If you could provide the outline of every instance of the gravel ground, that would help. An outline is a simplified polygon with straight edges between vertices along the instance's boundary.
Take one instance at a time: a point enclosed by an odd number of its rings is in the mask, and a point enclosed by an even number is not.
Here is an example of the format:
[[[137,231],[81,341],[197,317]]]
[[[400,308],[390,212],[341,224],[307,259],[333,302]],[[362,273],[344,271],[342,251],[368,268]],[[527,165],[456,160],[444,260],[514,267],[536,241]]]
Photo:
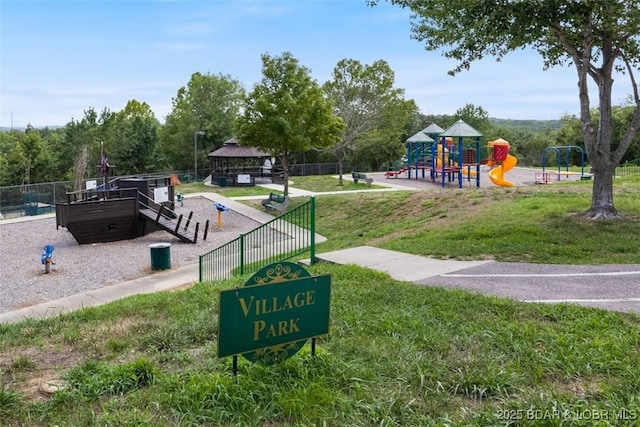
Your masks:
[[[170,242],[171,269],[199,262],[198,257],[256,227],[261,224],[233,211],[222,212],[222,230],[217,230],[217,213],[211,201],[201,197],[185,198],[184,207],[175,208],[178,213],[194,212],[194,221],[199,218],[201,231],[206,218],[210,219],[210,230],[206,241],[202,240],[202,230],[197,244],[184,243],[165,231],[158,231],[136,239],[116,242],[79,245],[70,233],[64,228],[56,229],[55,218],[36,219],[20,222],[0,222],[0,313],[6,312],[141,277],[151,273],[149,244]],[[50,274],[45,274],[41,259],[44,246],[51,242],[55,247],[53,254],[54,264]]]

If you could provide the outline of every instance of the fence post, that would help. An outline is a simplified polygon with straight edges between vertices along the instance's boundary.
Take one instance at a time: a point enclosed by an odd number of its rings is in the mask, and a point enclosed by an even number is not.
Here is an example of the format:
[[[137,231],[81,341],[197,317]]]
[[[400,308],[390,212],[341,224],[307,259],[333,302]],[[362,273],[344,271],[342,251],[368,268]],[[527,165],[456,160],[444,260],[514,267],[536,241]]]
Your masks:
[[[244,238],[245,234],[244,233],[240,233],[240,275],[244,275]]]
[[[310,265],[315,265],[316,260],[315,257],[315,196],[310,196],[310,234],[311,232],[310,239]]]

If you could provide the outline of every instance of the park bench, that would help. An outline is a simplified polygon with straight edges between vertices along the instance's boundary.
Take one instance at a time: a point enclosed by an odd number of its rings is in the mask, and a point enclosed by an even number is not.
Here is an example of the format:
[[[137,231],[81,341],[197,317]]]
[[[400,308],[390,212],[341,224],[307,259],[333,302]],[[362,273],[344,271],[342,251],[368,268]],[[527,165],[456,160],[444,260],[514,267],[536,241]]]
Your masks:
[[[352,176],[353,180],[356,184],[361,180],[365,182],[367,186],[370,186],[374,179],[367,177],[367,175],[362,173],[356,172],[352,172]]]
[[[287,199],[284,195],[271,192],[268,199],[264,199],[261,203],[265,208],[268,212],[270,209],[276,210],[282,213],[286,210],[287,203]]]

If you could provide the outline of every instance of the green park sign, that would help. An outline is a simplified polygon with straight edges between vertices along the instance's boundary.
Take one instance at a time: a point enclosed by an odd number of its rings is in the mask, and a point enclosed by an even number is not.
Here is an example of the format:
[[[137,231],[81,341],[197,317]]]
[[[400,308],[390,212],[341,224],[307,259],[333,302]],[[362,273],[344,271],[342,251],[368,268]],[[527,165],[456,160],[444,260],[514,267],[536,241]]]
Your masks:
[[[301,266],[288,262],[281,262],[267,266],[252,276],[244,287],[221,291],[219,300],[218,347],[218,358],[242,354],[247,359],[269,364],[281,361],[295,354],[305,343],[307,339],[328,333],[331,285],[331,275],[312,276]]]

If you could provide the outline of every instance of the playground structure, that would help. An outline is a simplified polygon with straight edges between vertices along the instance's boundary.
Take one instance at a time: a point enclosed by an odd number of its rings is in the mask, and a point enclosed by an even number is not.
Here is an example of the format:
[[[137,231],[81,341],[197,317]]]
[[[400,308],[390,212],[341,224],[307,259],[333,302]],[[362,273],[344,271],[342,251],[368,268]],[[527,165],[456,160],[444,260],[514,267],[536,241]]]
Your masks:
[[[63,227],[70,231],[79,244],[106,242],[132,239],[157,231],[164,230],[177,237],[184,242],[195,244],[198,239],[199,223],[195,221],[193,229],[188,229],[194,216],[192,211],[183,226],[183,214],[178,215],[174,210],[174,185],[180,184],[176,175],[124,177],[109,180],[109,175],[114,166],[110,165],[102,147],[101,150],[101,162],[98,168],[102,176],[102,184],[97,186],[97,181],[87,182],[86,189],[67,193],[67,203],[55,203],[56,228]],[[206,220],[203,240],[206,240],[210,223]]]
[[[67,199],[66,203],[55,203],[56,228],[65,227],[74,237],[79,244],[106,242],[133,239],[156,231],[165,230],[185,243],[197,243],[200,224],[194,221],[192,211],[185,220],[182,214],[178,215],[174,210],[174,190],[170,176],[140,176],[114,179],[99,186],[91,186],[84,190],[66,193]],[[205,226],[203,240],[206,240],[209,224],[207,219]]]
[[[504,179],[504,173],[514,168],[517,164],[517,158],[509,154],[510,145],[508,141],[501,138],[500,139],[488,142],[488,146],[491,150],[492,154],[487,164],[493,167],[489,172],[489,179],[496,185],[506,187],[512,187],[513,183]]]
[[[460,119],[445,131],[434,123],[406,140],[407,150],[406,163],[397,170],[385,172],[385,178],[396,178],[402,175],[409,179],[429,179],[433,182],[438,182],[444,187],[449,183],[456,183],[461,189],[465,180],[476,187],[480,187],[480,168],[481,162],[480,141],[482,134]]]
[[[556,181],[560,181],[563,176],[568,179],[571,176],[579,175],[581,180],[590,180],[593,175],[584,173],[585,155],[584,150],[578,146],[573,145],[571,146],[553,146],[547,147],[543,150],[542,159],[542,172],[536,172],[535,182],[539,184],[549,184]],[[581,169],[580,173],[569,171],[569,167],[571,162],[571,151],[575,149],[580,153],[580,165]],[[557,171],[548,171],[546,168],[547,156],[549,152],[555,153],[557,158]],[[565,154],[563,163],[562,151]],[[555,179],[551,178],[555,175]],[[564,172],[562,169],[564,165]]]

